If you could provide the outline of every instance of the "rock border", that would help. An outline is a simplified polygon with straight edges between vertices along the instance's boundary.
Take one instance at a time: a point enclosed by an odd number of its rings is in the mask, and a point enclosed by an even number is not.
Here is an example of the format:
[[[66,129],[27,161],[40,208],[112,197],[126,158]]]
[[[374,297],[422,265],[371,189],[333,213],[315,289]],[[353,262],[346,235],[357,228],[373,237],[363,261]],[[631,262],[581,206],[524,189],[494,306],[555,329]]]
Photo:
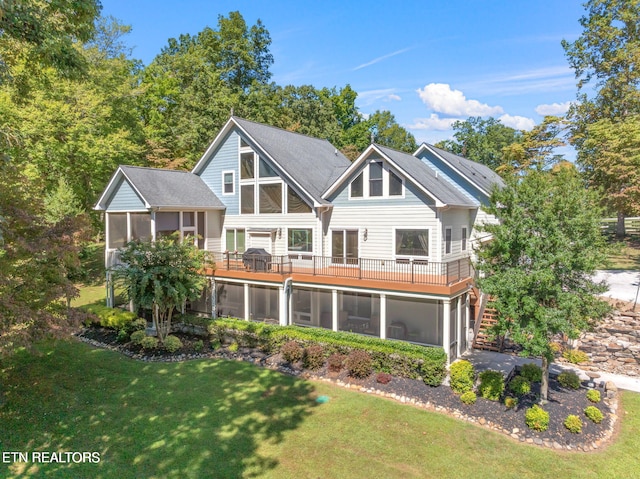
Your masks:
[[[307,371],[302,372],[292,368],[269,362],[269,355],[262,353],[251,353],[247,356],[241,353],[233,353],[231,357],[227,354],[207,353],[182,354],[170,357],[162,356],[149,356],[139,353],[134,353],[121,346],[104,343],[83,336],[84,329],[75,335],[78,340],[99,348],[118,352],[132,359],[148,362],[180,362],[188,360],[205,359],[223,359],[247,362],[292,376],[329,383],[345,389],[378,396],[423,409],[440,413],[468,422],[505,435],[513,440],[523,443],[556,450],[563,450],[575,452],[592,452],[600,449],[610,441],[613,436],[618,420],[619,396],[617,388],[613,383],[607,382],[605,387],[606,397],[602,400],[611,408],[609,426],[601,433],[601,437],[592,442],[579,445],[563,445],[557,442],[539,438],[528,434],[530,431],[515,428],[509,430],[502,427],[485,418],[477,418],[469,416],[459,409],[442,406],[435,404],[430,401],[422,401],[418,399],[346,382],[340,380],[317,375]]]

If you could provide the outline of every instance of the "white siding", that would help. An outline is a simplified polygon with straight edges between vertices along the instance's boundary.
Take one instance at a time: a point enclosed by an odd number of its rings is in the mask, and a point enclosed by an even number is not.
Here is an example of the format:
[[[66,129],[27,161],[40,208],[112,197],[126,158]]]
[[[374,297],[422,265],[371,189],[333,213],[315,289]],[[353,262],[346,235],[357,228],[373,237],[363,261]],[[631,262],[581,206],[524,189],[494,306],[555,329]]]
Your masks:
[[[430,242],[429,249],[431,261],[441,261],[438,257],[437,220],[434,208],[425,204],[419,205],[409,205],[371,206],[361,203],[361,207],[336,207],[331,214],[328,231],[324,238],[325,256],[331,256],[331,231],[346,229],[359,229],[359,257],[364,258],[394,259],[395,253],[394,247],[395,241],[394,235],[397,228],[416,229],[429,229]],[[367,239],[364,241],[364,233],[367,229]]]

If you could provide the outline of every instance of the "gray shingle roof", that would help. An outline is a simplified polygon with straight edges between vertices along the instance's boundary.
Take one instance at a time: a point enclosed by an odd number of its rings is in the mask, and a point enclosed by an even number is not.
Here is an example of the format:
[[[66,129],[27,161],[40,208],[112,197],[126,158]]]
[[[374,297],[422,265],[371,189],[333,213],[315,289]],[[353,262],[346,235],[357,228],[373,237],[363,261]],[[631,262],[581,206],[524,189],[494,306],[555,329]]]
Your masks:
[[[482,164],[465,158],[428,144],[428,147],[441,156],[455,168],[466,177],[488,193],[490,193],[495,184],[501,187],[505,186],[503,179],[496,173],[487,166]]]
[[[411,179],[424,188],[444,204],[453,206],[474,207],[478,207],[478,202],[470,196],[460,191],[445,175],[437,175],[433,169],[421,160],[413,155],[376,144],[376,147],[403,170],[410,175]]]
[[[319,139],[274,127],[257,123],[233,116],[239,126],[246,131],[285,172],[319,203],[328,204],[322,197],[323,192],[350,166],[351,162],[327,140]]]
[[[138,167],[121,165],[120,168],[126,176],[151,207],[166,207],[211,208],[222,209],[226,207],[220,200],[208,187],[200,177],[189,172],[183,171]]]

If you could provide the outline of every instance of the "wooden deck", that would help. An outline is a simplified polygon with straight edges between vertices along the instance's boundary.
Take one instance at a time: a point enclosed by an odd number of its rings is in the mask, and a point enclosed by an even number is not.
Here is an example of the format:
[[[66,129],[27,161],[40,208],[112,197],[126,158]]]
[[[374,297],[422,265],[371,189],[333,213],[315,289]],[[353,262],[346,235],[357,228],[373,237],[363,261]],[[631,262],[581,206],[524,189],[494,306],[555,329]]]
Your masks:
[[[221,253],[215,261],[215,268],[210,268],[209,273],[217,277],[281,282],[286,277],[290,277],[298,283],[364,287],[373,289],[424,292],[442,295],[449,295],[467,288],[473,277],[473,269],[468,259],[458,260],[447,263],[435,263],[423,261],[416,262],[392,260],[350,259],[323,257],[310,257],[303,259],[292,259],[287,256],[279,256],[259,257],[251,261],[244,261],[237,255]]]

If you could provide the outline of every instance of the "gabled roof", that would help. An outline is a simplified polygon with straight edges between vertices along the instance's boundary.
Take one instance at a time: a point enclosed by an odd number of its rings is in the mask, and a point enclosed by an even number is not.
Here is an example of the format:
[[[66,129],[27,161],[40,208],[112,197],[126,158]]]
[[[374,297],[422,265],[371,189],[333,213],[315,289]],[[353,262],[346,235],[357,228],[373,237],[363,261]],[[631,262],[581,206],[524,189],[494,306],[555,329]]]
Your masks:
[[[496,173],[487,166],[460,156],[426,143],[423,143],[413,155],[418,156],[421,152],[425,150],[429,151],[437,156],[450,166],[452,169],[458,173],[487,196],[489,196],[494,185],[501,187],[505,185],[503,179]]]
[[[111,197],[118,185],[120,177],[126,179],[143,201],[147,209],[156,208],[225,209],[224,205],[219,199],[208,187],[200,177],[189,172],[183,171],[120,165],[114,174],[94,208],[100,210],[106,209],[106,203]]]
[[[439,175],[430,167],[420,159],[410,154],[372,143],[359,157],[324,194],[325,199],[336,191],[341,184],[349,178],[352,173],[358,169],[370,154],[374,150],[404,176],[415,184],[428,196],[434,199],[436,206],[441,207],[445,206],[478,207],[478,202],[458,189],[443,175]]]
[[[246,137],[262,150],[264,154],[288,176],[290,180],[315,201],[318,205],[330,205],[322,197],[322,193],[330,185],[350,166],[351,162],[328,141],[254,122],[232,116],[191,172],[198,175],[209,160],[210,155],[233,127],[237,127]]]

